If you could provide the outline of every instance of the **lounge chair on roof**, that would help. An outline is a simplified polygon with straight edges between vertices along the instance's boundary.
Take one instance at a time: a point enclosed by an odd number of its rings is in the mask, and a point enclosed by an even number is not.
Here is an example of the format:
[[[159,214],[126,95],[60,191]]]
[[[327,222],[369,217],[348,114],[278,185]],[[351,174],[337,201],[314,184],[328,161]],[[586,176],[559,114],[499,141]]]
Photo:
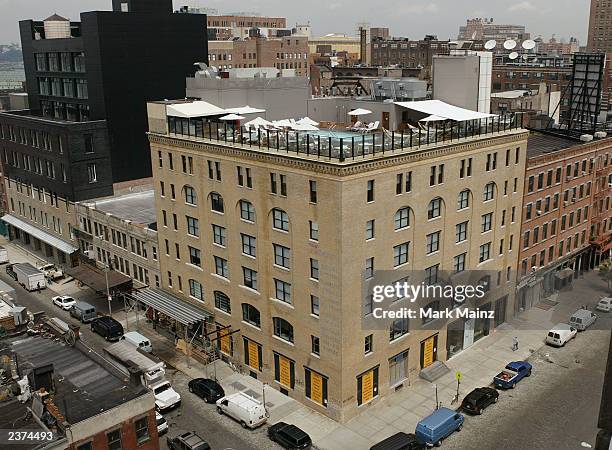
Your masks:
[[[362,128],[363,130],[364,124],[360,121],[356,121],[355,123],[346,128],[347,130],[352,131],[360,131]]]

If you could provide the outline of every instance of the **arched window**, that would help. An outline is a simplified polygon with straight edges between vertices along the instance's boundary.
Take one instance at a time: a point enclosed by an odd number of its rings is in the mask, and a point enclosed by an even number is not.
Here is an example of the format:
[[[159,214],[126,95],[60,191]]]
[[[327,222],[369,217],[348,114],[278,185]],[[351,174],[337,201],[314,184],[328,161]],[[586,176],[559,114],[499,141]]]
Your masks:
[[[441,214],[442,203],[442,199],[438,197],[430,201],[429,206],[428,204],[427,215],[428,219],[438,218]]]
[[[244,200],[240,200],[239,204],[240,206],[240,215],[243,220],[246,220],[251,222],[255,222],[255,209],[253,205],[253,204],[248,201]]]
[[[272,212],[273,212],[273,227],[278,230],[288,231],[289,227],[289,221],[288,214],[284,211],[275,207]]]
[[[483,201],[488,201],[493,199],[494,197],[495,183],[493,182],[489,182],[485,187],[483,193]]]
[[[466,190],[461,191],[458,196],[457,207],[458,211],[469,207],[470,197],[470,190],[466,189]]]
[[[408,207],[401,208],[395,213],[394,220],[395,225],[394,226],[395,230],[406,228],[410,226],[410,208]]]
[[[279,317],[273,317],[274,335],[293,344],[294,340],[294,335],[293,326],[287,321]]]
[[[214,291],[214,295],[215,307],[216,308],[229,314],[231,314],[231,307],[230,298],[224,293],[220,291]]]
[[[189,292],[190,296],[198,300],[203,301],[204,301],[204,297],[202,285],[197,281],[193,279],[189,279]]]
[[[210,195],[211,201],[211,207],[212,211],[218,212],[220,213],[224,213],[224,204],[222,196],[218,193],[213,191]]]
[[[195,191],[194,188],[188,185],[185,185],[183,189],[185,202],[188,204],[193,205],[197,205],[197,196]]]
[[[247,303],[242,303],[243,322],[244,321],[259,328],[260,328],[261,324],[260,317],[260,313],[258,309],[251,305]]]

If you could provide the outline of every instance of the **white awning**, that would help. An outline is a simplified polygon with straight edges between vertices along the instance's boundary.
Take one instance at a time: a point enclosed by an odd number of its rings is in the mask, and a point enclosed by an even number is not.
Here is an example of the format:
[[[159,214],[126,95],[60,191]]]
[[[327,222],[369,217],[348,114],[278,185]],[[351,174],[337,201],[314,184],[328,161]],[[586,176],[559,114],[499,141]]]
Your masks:
[[[253,114],[262,113],[266,111],[265,109],[256,108],[246,105],[246,106],[227,108],[226,107],[226,112],[231,113],[240,114],[238,115],[249,114]]]
[[[429,116],[433,115],[445,119],[457,121],[463,121],[483,119],[485,118],[494,117],[495,115],[473,111],[448,104],[439,100],[426,100],[424,101],[402,102],[393,102],[398,106],[425,114]]]
[[[187,118],[203,117],[207,116],[222,115],[226,114],[226,110],[205,101],[192,101],[194,102],[179,103],[167,105],[166,112],[167,115],[176,117]]]
[[[146,288],[129,295],[137,300],[173,319],[185,325],[190,325],[211,318],[212,314],[185,301],[169,293],[156,288]]]
[[[12,215],[8,214],[2,217],[1,220],[44,242],[51,246],[68,254],[72,254],[79,249],[55,236],[28,223]]]

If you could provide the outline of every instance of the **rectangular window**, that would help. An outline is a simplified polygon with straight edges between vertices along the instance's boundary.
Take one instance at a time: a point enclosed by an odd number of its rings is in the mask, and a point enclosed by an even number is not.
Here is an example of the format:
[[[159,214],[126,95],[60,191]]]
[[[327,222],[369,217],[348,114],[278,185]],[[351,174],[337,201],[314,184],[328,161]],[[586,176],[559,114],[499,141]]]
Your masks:
[[[276,265],[289,269],[290,268],[290,264],[291,250],[288,248],[281,245],[273,244],[274,250],[274,260]]]
[[[374,200],[374,189],[375,185],[374,184],[374,180],[368,180],[367,183],[367,202],[373,202]]]
[[[466,253],[462,253],[454,257],[454,264],[453,269],[454,267],[454,272],[457,273],[461,272],[465,270],[466,257]]]
[[[315,280],[319,280],[319,263],[317,259],[312,259],[311,257],[310,262],[310,278]]]
[[[186,216],[188,234],[197,237],[199,237],[199,223],[198,219],[188,216]]]
[[[375,220],[371,219],[373,220],[368,220],[366,223],[366,240],[373,239],[375,236]]]
[[[223,227],[214,224],[212,225],[213,229],[213,241],[214,243],[219,245],[224,246],[226,245],[226,229]]]
[[[311,296],[311,314],[318,317],[320,313],[320,308],[319,297],[312,295]]]
[[[493,214],[492,213],[488,213],[481,216],[481,232],[484,233],[490,231],[492,228],[492,218]]]
[[[107,446],[108,450],[121,450],[122,448],[121,435],[121,429],[117,429],[107,433]]]
[[[243,267],[243,280],[244,286],[245,286],[252,289],[257,290],[257,272],[249,268],[245,267]]]
[[[318,224],[317,222],[309,221],[310,234],[309,238],[314,241],[318,241],[319,231]]]
[[[375,258],[371,257],[366,259],[365,268],[365,273],[364,275],[365,279],[369,279],[373,277],[374,267],[374,259]]]
[[[466,221],[467,222],[463,222],[456,225],[456,243],[464,242],[467,238],[468,222]]]
[[[256,257],[256,238],[252,236],[244,234],[241,234],[242,246],[242,253],[249,256]]]
[[[291,284],[278,279],[274,279],[275,285],[275,298],[286,303],[290,304],[292,303],[291,298]]]
[[[433,253],[439,250],[440,235],[440,231],[439,231],[426,235],[426,253],[429,254]]]
[[[145,442],[150,439],[149,431],[148,426],[148,415],[139,419],[134,422],[136,437],[137,444],[139,445]]]
[[[479,251],[479,262],[481,263],[490,259],[490,248],[491,244],[490,243],[486,243],[486,244],[481,245]]]
[[[276,174],[274,173],[270,173],[270,179],[271,193],[276,194],[277,194],[277,189]]]
[[[225,278],[229,278],[228,263],[226,259],[216,256],[214,256],[215,266],[215,273],[220,276]]]
[[[287,192],[286,175],[282,175],[281,173],[280,178],[280,188],[281,186],[280,195],[283,196],[287,196]]]
[[[410,243],[406,242],[393,247],[394,263],[394,267],[399,266],[408,262],[408,258],[409,244]]]
[[[89,183],[93,183],[97,182],[96,163],[87,163],[87,167],[88,181]]]
[[[373,352],[373,335],[371,334],[364,338],[364,353],[365,355],[369,354]]]
[[[309,180],[310,194],[310,202],[313,203],[317,203],[317,182],[313,180]]]
[[[320,342],[319,337],[312,335],[311,336],[311,350],[312,354],[319,356],[320,354]]]

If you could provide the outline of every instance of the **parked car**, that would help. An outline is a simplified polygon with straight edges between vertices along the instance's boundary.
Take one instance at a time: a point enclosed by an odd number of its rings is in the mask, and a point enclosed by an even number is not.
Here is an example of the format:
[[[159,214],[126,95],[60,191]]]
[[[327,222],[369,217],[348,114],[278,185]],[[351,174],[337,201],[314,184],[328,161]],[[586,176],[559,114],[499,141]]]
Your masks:
[[[218,414],[225,414],[240,422],[243,428],[249,428],[253,429],[267,421],[266,412],[263,403],[243,392],[239,392],[222,398],[216,401]]]
[[[168,431],[169,427],[168,423],[164,417],[158,412],[157,411],[155,412],[156,418],[156,423],[158,432],[158,436],[160,436]]]
[[[596,310],[604,312],[608,312],[612,311],[612,298],[607,297],[599,300],[599,301],[595,308]]]
[[[55,280],[60,279],[64,277],[64,273],[62,269],[61,268],[57,268],[54,264],[50,263],[38,267],[38,271],[39,270],[44,273],[46,277],[52,280]]]
[[[481,387],[473,390],[463,399],[461,406],[461,410],[471,413],[478,414],[482,414],[483,410],[490,405],[498,401],[499,394],[496,389],[488,387]]]
[[[14,264],[8,264],[5,269],[6,273],[12,278],[16,281],[17,279],[17,275],[14,271],[13,268]]]
[[[132,332],[125,333],[122,338],[123,339],[129,342],[135,346],[148,353],[152,353],[152,347],[151,343],[149,339],[143,335],[135,331],[130,331]]]
[[[532,370],[532,365],[525,361],[515,361],[508,364],[503,371],[494,377],[493,382],[495,386],[503,388],[514,388],[517,383],[525,377],[530,377]]]
[[[221,385],[215,381],[211,379],[201,378],[195,378],[188,383],[189,391],[195,394],[206,401],[208,403],[215,403],[219,399],[225,396],[225,393]]]
[[[167,445],[170,450],[210,450],[210,447],[208,443],[204,441],[201,437],[194,432],[187,432],[174,437],[167,436]]]
[[[371,447],[370,450],[422,450],[426,448],[425,444],[419,441],[415,434],[409,433],[399,432],[387,438]]]
[[[89,322],[97,317],[97,312],[95,307],[86,302],[82,301],[77,301],[75,305],[70,309],[70,315],[78,319],[83,323]]]
[[[91,321],[91,327],[92,331],[102,336],[108,341],[116,341],[120,339],[123,334],[123,328],[121,324],[116,320],[109,316],[102,316],[96,318]]]
[[[441,441],[450,435],[455,431],[460,431],[464,422],[464,417],[463,415],[445,407],[441,407],[430,415],[418,422],[415,432],[418,440],[430,446],[441,446]]]
[[[554,346],[560,347],[564,346],[567,342],[575,337],[577,333],[577,329],[567,324],[563,323],[559,323],[552,328],[548,333],[545,340],[547,344]]]
[[[284,422],[278,422],[268,428],[268,435],[270,439],[286,449],[307,449],[311,447],[312,441],[309,435],[295,425],[288,424]]]
[[[597,318],[596,314],[586,309],[579,309],[570,317],[569,324],[574,327],[579,331],[583,331],[595,322]]]
[[[69,296],[53,296],[52,299],[53,304],[67,311],[71,309],[76,303],[75,299]]]

